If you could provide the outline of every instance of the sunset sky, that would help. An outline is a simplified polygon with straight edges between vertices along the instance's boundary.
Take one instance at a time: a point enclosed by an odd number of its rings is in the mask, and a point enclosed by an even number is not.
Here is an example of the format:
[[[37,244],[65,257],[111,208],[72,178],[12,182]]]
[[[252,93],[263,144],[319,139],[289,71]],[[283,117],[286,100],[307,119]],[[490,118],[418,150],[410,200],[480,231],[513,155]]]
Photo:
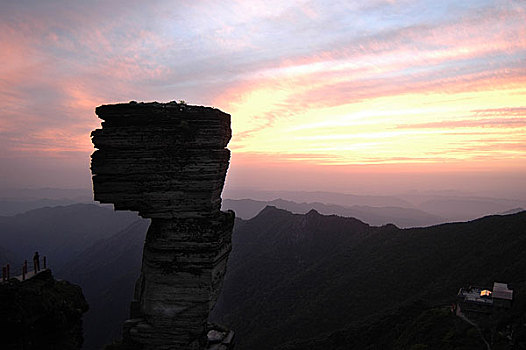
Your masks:
[[[234,136],[229,146],[233,154],[226,188],[325,190],[362,193],[454,189],[508,195],[526,193],[526,81],[526,1],[423,1],[401,0],[337,1],[149,1],[0,0],[0,187],[90,187],[89,156],[93,151],[89,133],[101,125],[93,110],[98,105],[117,102],[185,100],[188,104],[211,105],[231,114]]]

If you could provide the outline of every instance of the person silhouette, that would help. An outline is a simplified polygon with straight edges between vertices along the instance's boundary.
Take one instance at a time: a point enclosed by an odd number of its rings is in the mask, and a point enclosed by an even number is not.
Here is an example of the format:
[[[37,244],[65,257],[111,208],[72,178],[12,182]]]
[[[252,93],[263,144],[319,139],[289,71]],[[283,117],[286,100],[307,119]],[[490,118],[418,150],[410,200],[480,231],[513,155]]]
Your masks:
[[[35,274],[39,272],[40,268],[39,260],[39,256],[38,252],[39,251],[35,252],[33,259],[34,267],[34,272]]]

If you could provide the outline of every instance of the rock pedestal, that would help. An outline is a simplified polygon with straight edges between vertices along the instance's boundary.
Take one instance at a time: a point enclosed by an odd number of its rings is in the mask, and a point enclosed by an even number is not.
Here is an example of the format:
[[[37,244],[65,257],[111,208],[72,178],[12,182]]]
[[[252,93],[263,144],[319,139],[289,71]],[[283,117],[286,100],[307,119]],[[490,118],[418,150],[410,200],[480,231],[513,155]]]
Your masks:
[[[142,349],[204,349],[207,345],[207,315],[215,303],[222,283],[231,246],[231,237],[234,220],[234,212],[220,212],[222,191],[231,153],[226,147],[231,137],[230,116],[216,109],[175,103],[133,103],[97,107],[96,114],[103,120],[102,128],[92,132],[92,140],[97,150],[92,154],[92,166],[94,198],[102,203],[113,203],[116,210],[137,210],[141,216],[152,219],[145,242],[141,275],[136,285],[130,320],[124,322],[123,343]]]

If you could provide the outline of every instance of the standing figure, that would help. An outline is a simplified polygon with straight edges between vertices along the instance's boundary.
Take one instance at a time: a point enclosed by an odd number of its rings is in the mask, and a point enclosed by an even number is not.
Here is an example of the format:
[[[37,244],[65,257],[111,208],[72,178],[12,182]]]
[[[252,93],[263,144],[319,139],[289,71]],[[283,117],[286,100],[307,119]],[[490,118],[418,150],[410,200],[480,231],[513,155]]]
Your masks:
[[[34,267],[34,272],[35,274],[39,272],[40,268],[39,261],[39,256],[38,252],[39,251],[35,252],[33,259]]]

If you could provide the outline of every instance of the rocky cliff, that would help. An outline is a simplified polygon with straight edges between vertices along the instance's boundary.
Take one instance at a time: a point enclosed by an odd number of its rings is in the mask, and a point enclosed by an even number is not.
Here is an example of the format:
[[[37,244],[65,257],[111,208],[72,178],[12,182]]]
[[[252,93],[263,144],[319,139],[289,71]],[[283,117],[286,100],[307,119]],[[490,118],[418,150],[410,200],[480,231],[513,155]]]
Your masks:
[[[92,141],[97,149],[92,156],[93,187],[95,200],[105,203],[113,203],[116,210],[135,210],[143,217],[152,219],[144,245],[141,275],[137,283],[131,309],[131,318],[124,324],[123,337],[126,344],[144,349],[204,349],[207,345],[207,323],[208,313],[214,305],[222,283],[231,246],[231,237],[234,220],[233,212],[220,212],[221,195],[231,152],[226,147],[231,137],[230,115],[213,108],[174,103],[163,104],[154,102],[106,105],[96,108],[96,114],[103,120],[102,128],[92,132]]]
[[[80,287],[64,281],[58,281],[54,279],[49,269],[41,272],[35,276],[22,282],[14,278],[0,284],[0,349],[63,349],[67,350],[80,349],[83,343],[82,330],[82,314],[88,310],[88,305],[85,300]]]

